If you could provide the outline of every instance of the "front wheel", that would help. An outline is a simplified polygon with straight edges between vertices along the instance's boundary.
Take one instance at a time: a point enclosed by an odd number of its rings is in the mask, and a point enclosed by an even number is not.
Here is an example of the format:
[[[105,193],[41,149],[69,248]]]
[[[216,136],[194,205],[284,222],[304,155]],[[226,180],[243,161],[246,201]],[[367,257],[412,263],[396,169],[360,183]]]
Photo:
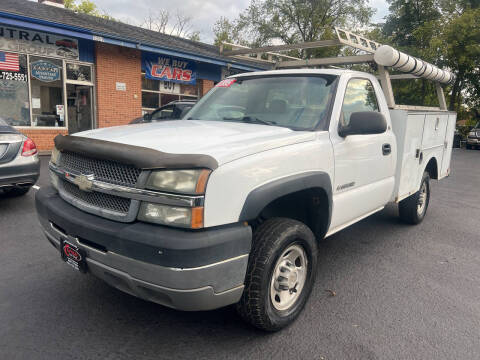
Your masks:
[[[426,171],[423,175],[420,190],[414,194],[403,200],[399,204],[399,214],[401,219],[406,222],[410,224],[418,224],[423,221],[427,211],[429,203],[430,197],[430,179],[429,175]]]
[[[240,301],[237,305],[237,309],[242,318],[257,328],[269,331],[277,331],[293,322],[302,311],[313,287],[317,263],[317,246],[315,237],[310,229],[302,223],[294,220],[281,218],[274,218],[266,221],[258,227],[254,234],[253,244],[246,276],[244,292]]]

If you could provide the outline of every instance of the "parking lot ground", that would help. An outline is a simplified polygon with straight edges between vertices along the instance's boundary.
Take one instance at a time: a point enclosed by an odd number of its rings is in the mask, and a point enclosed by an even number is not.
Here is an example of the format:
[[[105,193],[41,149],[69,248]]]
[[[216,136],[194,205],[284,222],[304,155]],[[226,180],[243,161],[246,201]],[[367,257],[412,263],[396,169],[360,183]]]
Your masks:
[[[34,206],[35,189],[22,198],[0,198],[0,359],[303,359],[480,359],[480,152],[454,149],[451,177],[432,185],[432,198],[426,219],[419,226],[409,226],[399,222],[396,206],[389,206],[384,210],[321,242],[317,281],[305,310],[294,324],[281,332],[270,334],[255,330],[242,322],[231,307],[208,312],[180,312],[138,299],[114,289],[92,276],[77,273],[61,261],[59,255],[43,236],[36,218]],[[46,186],[48,182],[47,157],[42,160],[42,174],[38,186]]]

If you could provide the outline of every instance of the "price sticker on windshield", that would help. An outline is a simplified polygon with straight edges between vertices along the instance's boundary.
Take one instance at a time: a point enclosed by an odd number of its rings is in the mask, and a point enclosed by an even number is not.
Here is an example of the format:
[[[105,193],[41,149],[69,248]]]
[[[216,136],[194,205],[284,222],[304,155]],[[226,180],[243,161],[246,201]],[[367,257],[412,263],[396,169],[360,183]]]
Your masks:
[[[227,88],[229,87],[237,81],[237,79],[233,78],[235,79],[225,79],[220,82],[215,86],[217,87]]]

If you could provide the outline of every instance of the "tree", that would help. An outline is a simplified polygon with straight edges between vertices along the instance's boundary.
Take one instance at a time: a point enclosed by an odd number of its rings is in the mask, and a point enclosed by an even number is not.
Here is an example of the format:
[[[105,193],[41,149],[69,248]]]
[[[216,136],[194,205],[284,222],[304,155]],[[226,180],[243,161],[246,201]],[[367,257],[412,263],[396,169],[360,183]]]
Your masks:
[[[238,42],[242,42],[238,38],[238,34],[236,31],[236,24],[225,17],[220,17],[215,23],[213,28],[213,32],[215,36],[214,45],[220,46],[223,42],[227,42],[231,43],[235,41]]]
[[[374,11],[368,5],[368,0],[252,0],[249,6],[233,23],[221,18],[216,24],[214,31],[216,35],[216,44],[221,39],[237,38],[241,43],[245,43],[251,46],[260,46],[272,44],[272,42],[281,42],[287,44],[333,38],[333,26],[352,27],[356,26],[360,27],[367,25]],[[291,55],[305,57],[314,57],[332,50],[320,49],[309,49],[290,52]]]
[[[144,19],[140,26],[150,30],[185,38],[195,41],[200,41],[200,31],[192,31],[192,17],[184,15],[178,10],[174,13],[174,22],[171,21],[172,16],[167,10],[161,9],[163,10],[156,11],[150,10],[148,14]]]
[[[458,110],[462,102],[462,98],[466,98],[466,102],[472,107],[480,108],[480,60],[480,19],[480,8],[475,9],[468,9],[448,23],[444,30],[442,38],[432,41],[432,45],[442,49],[445,54],[444,63],[455,72],[456,78],[449,101],[449,106],[450,110]]]
[[[116,20],[105,13],[100,11],[97,6],[93,1],[87,0],[81,0],[78,5],[76,0],[65,0],[64,2],[65,8],[78,12],[111,20]]]

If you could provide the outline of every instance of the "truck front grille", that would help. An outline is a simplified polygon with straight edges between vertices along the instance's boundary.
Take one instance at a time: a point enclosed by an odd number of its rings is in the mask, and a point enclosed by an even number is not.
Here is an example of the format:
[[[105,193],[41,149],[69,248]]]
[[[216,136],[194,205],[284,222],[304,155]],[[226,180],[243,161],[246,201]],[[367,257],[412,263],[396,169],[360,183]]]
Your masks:
[[[133,166],[122,164],[114,161],[97,159],[92,158],[76,153],[66,151],[61,154],[59,163],[59,167],[67,171],[80,173],[85,175],[89,174],[93,174],[97,180],[120,185],[129,186],[136,186],[141,170]]]
[[[86,192],[81,190],[75,185],[67,181],[63,181],[63,189],[67,195],[97,209],[102,209],[112,211],[118,213],[123,216],[127,215],[129,211],[131,203],[130,199],[125,198],[103,193],[97,192]]]

